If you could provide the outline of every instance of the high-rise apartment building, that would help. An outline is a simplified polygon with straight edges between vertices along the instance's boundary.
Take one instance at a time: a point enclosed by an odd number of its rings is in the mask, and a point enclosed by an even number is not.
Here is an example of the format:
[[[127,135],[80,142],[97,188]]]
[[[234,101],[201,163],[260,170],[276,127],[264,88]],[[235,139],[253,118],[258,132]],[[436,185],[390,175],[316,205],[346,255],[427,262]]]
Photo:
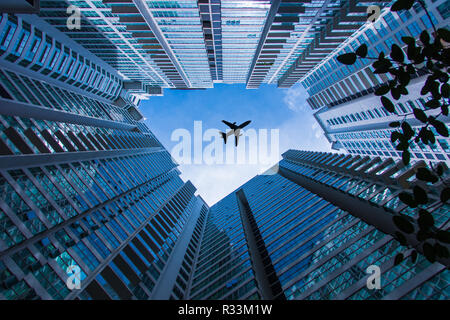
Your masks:
[[[308,101],[315,114],[315,118],[324,130],[326,136],[335,149],[341,149],[353,154],[400,158],[402,153],[395,149],[395,144],[391,143],[390,136],[394,128],[389,127],[389,123],[406,118],[413,128],[421,128],[421,123],[412,115],[413,108],[426,109],[424,105],[430,97],[424,97],[420,93],[427,76],[422,73],[413,75],[411,82],[408,87],[409,95],[394,101],[397,115],[388,112],[383,107],[378,96],[374,96],[374,91],[393,77],[389,74],[373,74],[371,64],[372,60],[359,58],[354,65],[346,66],[335,60],[338,55],[352,51],[362,44],[368,45],[368,56],[377,56],[382,51],[388,54],[392,45],[405,46],[401,38],[408,35],[417,38],[422,30],[427,29],[432,33],[432,25],[424,10],[417,3],[410,11],[401,11],[398,15],[387,10],[383,13],[375,24],[365,26],[355,33],[336,50],[303,77],[301,82],[310,95]],[[420,142],[412,144],[412,161],[424,160],[433,162],[444,161],[450,162],[450,139],[436,133],[437,140],[434,146],[427,146]],[[449,2],[443,0],[427,1],[427,9],[430,17],[437,28],[448,27],[448,18]],[[450,117],[442,115],[437,119],[450,124]],[[427,110],[427,115],[437,115],[440,110]]]
[[[367,6],[376,4],[383,8],[389,1],[326,0],[322,1],[262,0],[239,1],[231,0],[203,0],[151,1],[133,0],[69,1],[40,1],[39,16],[43,22],[50,24],[108,63],[128,79],[139,82],[136,86],[144,96],[162,92],[162,88],[211,88],[215,82],[232,83],[246,83],[247,88],[258,88],[261,83],[277,84],[281,87],[290,87],[348,37],[367,22]],[[68,27],[67,18],[76,12],[81,12],[80,28]],[[67,10],[70,5],[76,6],[79,11]]]
[[[164,294],[164,285],[174,283],[176,279],[170,268],[180,267],[197,221],[204,216],[208,208],[201,198],[194,195],[195,188],[190,182],[184,183],[170,155],[143,122],[137,107],[139,100],[127,87],[134,84],[122,80],[120,74],[109,65],[55,29],[45,27],[28,15],[18,16],[4,14],[0,22],[0,188],[0,299],[146,299]],[[81,280],[80,289],[72,290],[66,283],[73,273]]]
[[[266,33],[260,39],[258,49],[255,54],[254,61],[250,70],[247,88],[257,88],[262,82],[275,84],[283,88],[290,87],[294,84],[308,71],[323,59],[348,37],[356,31],[367,22],[367,10],[370,5],[376,5],[383,8],[389,1],[358,1],[354,0],[342,1],[287,1],[273,1],[265,26]]]
[[[174,291],[184,293],[178,298],[202,299],[449,299],[450,274],[447,269],[448,259],[433,263],[428,262],[420,253],[415,265],[409,261],[394,266],[394,256],[405,249],[392,236],[396,230],[391,219],[394,213],[401,212],[410,216],[415,216],[397,197],[415,168],[404,167],[400,161],[338,154],[289,150],[283,154],[283,159],[273,171],[257,176],[213,206],[208,213],[200,242],[196,241],[197,248],[193,273],[189,279],[190,286],[185,290],[175,284]],[[367,287],[367,268],[374,265],[381,268],[381,288],[372,290]],[[448,226],[448,205],[434,206],[433,214],[438,226]],[[408,239],[413,246],[418,243],[414,236]],[[405,254],[408,260],[411,250],[407,250]],[[416,168],[424,164],[417,162]]]

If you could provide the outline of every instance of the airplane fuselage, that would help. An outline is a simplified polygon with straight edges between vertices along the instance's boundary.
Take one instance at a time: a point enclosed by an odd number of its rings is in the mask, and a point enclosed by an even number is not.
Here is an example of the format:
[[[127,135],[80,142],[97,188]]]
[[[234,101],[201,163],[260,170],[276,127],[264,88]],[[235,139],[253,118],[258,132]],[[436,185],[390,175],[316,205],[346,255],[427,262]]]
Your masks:
[[[242,129],[233,129],[229,130],[226,134],[227,137],[234,134],[235,136],[239,136],[240,134],[240,130]]]
[[[226,144],[227,140],[227,137],[231,136],[229,135],[234,135],[235,137],[235,145],[237,146],[238,144],[239,136],[241,136],[240,130],[249,124],[251,121],[249,120],[239,125],[236,125],[236,122],[231,123],[224,120],[221,121],[227,125],[230,129],[232,129],[225,133],[220,131],[220,135],[221,134],[225,144]]]

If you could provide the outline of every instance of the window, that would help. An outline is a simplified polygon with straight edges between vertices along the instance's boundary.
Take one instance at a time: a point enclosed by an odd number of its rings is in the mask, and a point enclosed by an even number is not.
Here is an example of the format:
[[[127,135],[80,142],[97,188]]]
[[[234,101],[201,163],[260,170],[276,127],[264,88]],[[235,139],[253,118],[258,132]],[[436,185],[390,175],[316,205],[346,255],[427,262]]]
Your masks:
[[[450,148],[446,141],[442,139],[438,139],[438,141],[442,148],[446,153],[450,153]]]
[[[41,42],[41,38],[35,36],[33,39],[32,45],[30,47],[26,56],[27,59],[31,61],[34,57]]]
[[[376,47],[375,45],[375,50],[376,50],[378,54],[382,52],[385,52],[386,50],[382,43],[378,44]]]
[[[390,28],[392,31],[396,29],[399,25],[396,18],[392,13],[387,13],[384,18],[386,22],[386,23]]]
[[[397,32],[396,32],[395,36],[397,40],[398,43],[403,44],[402,37],[403,37],[407,36],[406,32],[402,29]]]
[[[399,12],[398,14],[400,18],[403,22],[407,22],[412,16],[410,12],[406,10]]]
[[[417,22],[412,22],[408,27],[409,32],[411,33],[412,37],[414,37],[418,36],[421,32],[419,25]]]
[[[371,29],[369,29],[366,31],[366,35],[370,42],[372,43],[376,42],[377,39],[374,33]]]
[[[8,21],[6,27],[2,33],[0,37],[1,38],[0,45],[3,48],[1,49],[5,49],[7,48],[16,29],[16,25]]]
[[[437,9],[442,17],[444,19],[448,19],[450,16],[450,3],[447,1],[437,7]]]
[[[382,115],[377,109],[373,109],[374,112],[378,117],[382,117]]]
[[[391,48],[392,46],[395,42],[392,37],[389,37],[389,38],[385,40],[385,43],[388,48]]]

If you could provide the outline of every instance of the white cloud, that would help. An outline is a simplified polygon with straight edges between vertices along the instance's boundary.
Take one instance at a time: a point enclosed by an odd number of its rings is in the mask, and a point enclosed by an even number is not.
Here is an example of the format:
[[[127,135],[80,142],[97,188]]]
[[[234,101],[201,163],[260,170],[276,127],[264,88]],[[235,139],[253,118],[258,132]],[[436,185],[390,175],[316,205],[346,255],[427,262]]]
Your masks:
[[[314,151],[322,151],[331,152],[331,145],[325,137],[322,129],[313,116],[313,111],[307,102],[308,94],[304,88],[298,83],[297,84],[286,90],[285,95],[283,100],[287,108],[295,112],[291,118],[283,123],[280,128],[280,149],[284,151],[288,149],[294,149]]]
[[[269,165],[265,167],[256,165],[184,165],[179,167],[182,173],[181,177],[186,181],[189,180],[196,186],[198,192],[207,203],[211,206],[245,183],[256,175],[261,173],[270,167]]]
[[[309,105],[307,104],[306,99],[308,95],[306,91],[300,84],[297,84],[286,90],[285,91],[285,95],[283,99],[284,102],[289,109],[296,112],[303,112],[308,110],[309,109]]]
[[[331,145],[325,137],[322,128],[317,123],[311,112],[300,112],[294,114],[291,118],[283,123],[280,127],[280,151],[283,152],[288,149],[293,149],[313,151],[331,152]]]

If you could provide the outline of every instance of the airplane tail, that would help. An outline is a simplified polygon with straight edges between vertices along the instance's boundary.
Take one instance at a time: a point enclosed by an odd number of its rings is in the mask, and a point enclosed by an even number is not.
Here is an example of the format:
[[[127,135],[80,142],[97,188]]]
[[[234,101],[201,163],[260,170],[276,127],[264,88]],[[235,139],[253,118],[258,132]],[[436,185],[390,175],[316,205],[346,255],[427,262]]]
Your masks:
[[[227,137],[226,133],[219,131],[219,132],[224,140],[225,145],[227,141]]]

